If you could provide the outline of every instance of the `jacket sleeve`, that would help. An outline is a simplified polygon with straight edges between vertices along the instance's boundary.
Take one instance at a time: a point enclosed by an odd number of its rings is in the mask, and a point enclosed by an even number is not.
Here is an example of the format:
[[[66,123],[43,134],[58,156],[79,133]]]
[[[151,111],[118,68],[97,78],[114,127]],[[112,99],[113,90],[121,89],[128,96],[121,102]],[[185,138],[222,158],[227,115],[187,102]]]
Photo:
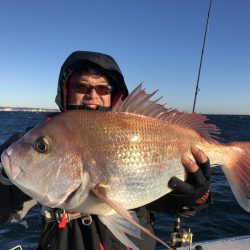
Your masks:
[[[1,183],[0,184],[0,195],[1,199],[0,206],[0,225],[5,224],[10,222],[14,219],[18,220],[22,218],[27,212],[31,206],[35,205],[34,201],[30,202],[31,198],[25,194],[19,189],[16,186],[12,185],[5,185]],[[16,132],[18,133],[13,134],[9,139],[0,146],[0,156],[4,150],[9,147],[12,143],[16,141],[24,135],[20,132]],[[25,207],[24,205],[25,202]]]

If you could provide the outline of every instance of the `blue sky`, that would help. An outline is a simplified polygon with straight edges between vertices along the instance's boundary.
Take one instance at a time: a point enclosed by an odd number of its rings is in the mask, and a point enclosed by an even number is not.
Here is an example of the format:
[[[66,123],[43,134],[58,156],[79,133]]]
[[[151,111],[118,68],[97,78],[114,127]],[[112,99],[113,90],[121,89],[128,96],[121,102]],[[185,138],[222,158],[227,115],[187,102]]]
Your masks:
[[[75,50],[83,50],[103,52],[114,57],[118,63],[125,77],[126,82],[130,91],[140,83],[144,81],[144,87],[150,92],[159,88],[157,96],[164,95],[162,102],[183,111],[191,111],[193,102],[207,14],[209,4],[209,0],[159,0],[155,1],[143,0],[128,0],[124,1],[114,0],[98,1],[70,0],[45,0],[41,1],[29,0],[1,1],[0,14],[0,28],[1,32],[0,47],[0,106],[16,106],[50,108],[56,108],[54,101],[60,67],[68,55]],[[250,18],[250,0],[213,0],[210,22],[200,81],[200,91],[197,98],[196,112],[219,114],[250,114],[250,34],[249,30]]]

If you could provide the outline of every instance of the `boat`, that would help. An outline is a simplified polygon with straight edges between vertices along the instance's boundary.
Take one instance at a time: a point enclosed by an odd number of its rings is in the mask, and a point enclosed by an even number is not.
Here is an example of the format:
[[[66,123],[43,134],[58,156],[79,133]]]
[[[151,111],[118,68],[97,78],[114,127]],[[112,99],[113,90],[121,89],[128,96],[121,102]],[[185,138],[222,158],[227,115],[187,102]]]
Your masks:
[[[215,240],[204,241],[200,242],[194,243],[190,246],[183,247],[179,248],[176,249],[181,250],[250,250],[250,235],[246,235],[244,236],[232,237]]]

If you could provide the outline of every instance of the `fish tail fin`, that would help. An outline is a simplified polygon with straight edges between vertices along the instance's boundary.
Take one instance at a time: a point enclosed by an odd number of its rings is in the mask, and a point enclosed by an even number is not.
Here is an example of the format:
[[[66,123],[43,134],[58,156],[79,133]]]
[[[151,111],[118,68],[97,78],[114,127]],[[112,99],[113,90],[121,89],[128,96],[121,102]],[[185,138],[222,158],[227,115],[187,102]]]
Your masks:
[[[233,142],[235,143],[230,143],[226,144],[232,148],[235,153],[233,158],[228,164],[228,166],[224,166],[222,167],[231,189],[236,199],[241,207],[248,212],[250,212],[250,142]]]

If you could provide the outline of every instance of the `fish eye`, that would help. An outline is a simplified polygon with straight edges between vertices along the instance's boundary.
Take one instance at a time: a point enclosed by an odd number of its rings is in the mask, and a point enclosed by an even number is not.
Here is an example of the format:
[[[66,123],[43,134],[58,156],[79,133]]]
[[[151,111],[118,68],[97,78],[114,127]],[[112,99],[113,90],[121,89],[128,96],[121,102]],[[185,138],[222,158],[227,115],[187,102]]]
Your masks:
[[[46,137],[40,137],[35,141],[34,145],[34,149],[35,148],[37,152],[41,153],[45,153],[49,150],[50,140]]]

